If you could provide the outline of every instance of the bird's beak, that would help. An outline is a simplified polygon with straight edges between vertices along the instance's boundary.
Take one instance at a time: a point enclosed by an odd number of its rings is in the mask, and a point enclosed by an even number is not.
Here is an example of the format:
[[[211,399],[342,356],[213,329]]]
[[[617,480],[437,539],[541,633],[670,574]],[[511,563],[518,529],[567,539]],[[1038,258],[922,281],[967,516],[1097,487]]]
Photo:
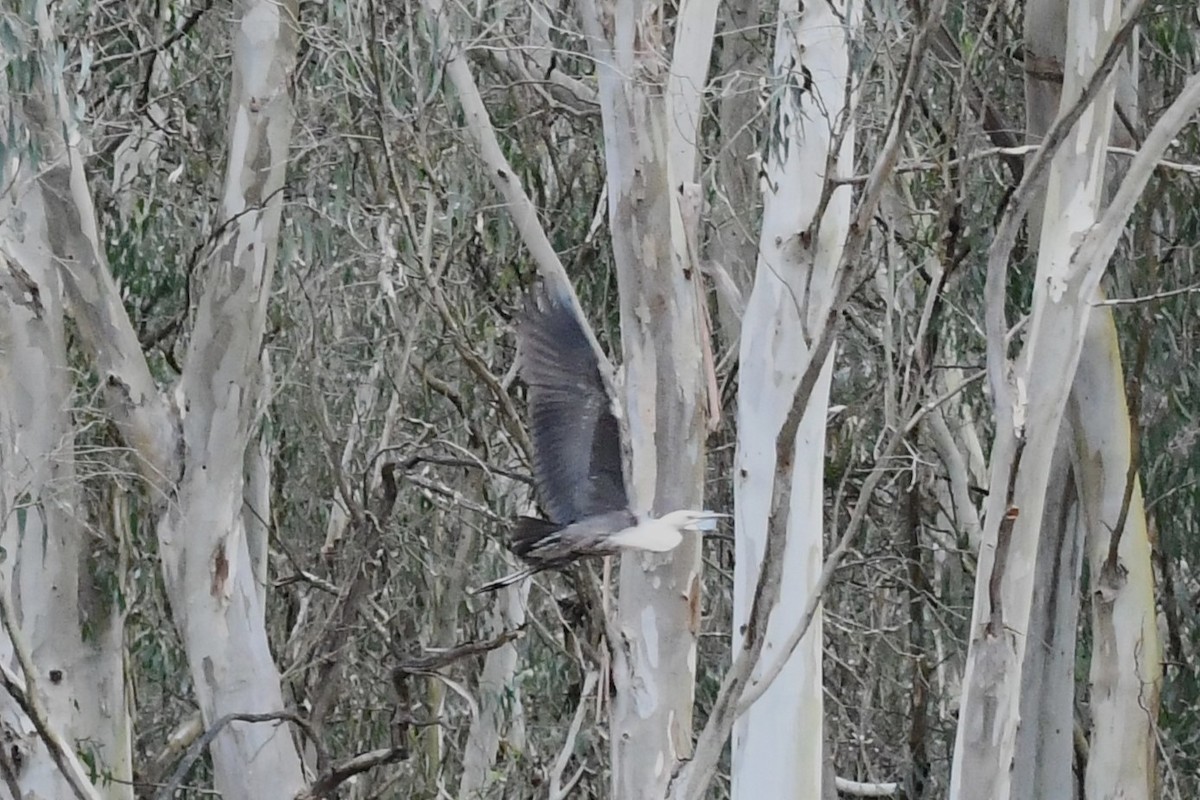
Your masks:
[[[693,530],[701,532],[707,532],[716,530],[717,526],[717,520],[731,518],[731,515],[722,513],[712,512],[703,512],[691,526]]]

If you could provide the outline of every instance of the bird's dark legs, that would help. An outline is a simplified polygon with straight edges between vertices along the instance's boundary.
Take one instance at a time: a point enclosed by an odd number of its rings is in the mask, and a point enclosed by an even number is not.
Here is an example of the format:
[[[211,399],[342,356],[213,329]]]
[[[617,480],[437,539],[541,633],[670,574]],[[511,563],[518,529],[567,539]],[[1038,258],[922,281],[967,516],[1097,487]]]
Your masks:
[[[493,591],[516,583],[535,574],[540,570],[536,568],[529,567],[495,580],[473,589],[468,589],[468,594],[472,596]]]

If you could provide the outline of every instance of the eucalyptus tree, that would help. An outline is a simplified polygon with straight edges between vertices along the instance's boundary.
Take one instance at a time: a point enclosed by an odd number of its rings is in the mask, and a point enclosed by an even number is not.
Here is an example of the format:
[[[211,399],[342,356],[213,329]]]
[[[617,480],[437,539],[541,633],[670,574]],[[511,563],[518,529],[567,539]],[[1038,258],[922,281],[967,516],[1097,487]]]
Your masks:
[[[817,329],[836,300],[839,265],[850,219],[851,187],[825,188],[853,173],[854,127],[849,53],[861,9],[855,5],[779,3],[763,176],[763,213],[754,281],[740,329],[740,368],[734,488],[738,531],[733,628],[735,649],[741,647],[743,627],[751,621],[758,580],[767,550],[768,520],[778,473],[791,483],[792,501],[782,565],[778,605],[767,624],[764,660],[752,682],[781,660],[785,663],[774,682],[739,719],[733,733],[732,797],[745,798],[791,794],[820,797],[824,773],[823,620],[819,610],[794,653],[784,650],[791,631],[804,623],[805,605],[817,587],[824,555],[824,498],[825,428],[835,353],[827,352],[796,432],[795,454],[790,464],[777,462],[776,442],[813,354]]]
[[[1072,3],[1067,14],[1063,93],[1058,115],[1001,225],[988,256],[988,372],[996,402],[997,424],[985,536],[976,577],[975,606],[951,787],[952,797],[1020,797],[1014,774],[1034,765],[1017,761],[1017,745],[1031,615],[1038,541],[1059,427],[1063,424],[1072,386],[1063,379],[1085,364],[1074,405],[1113,401],[1113,349],[1102,318],[1089,328],[1100,281],[1128,219],[1166,145],[1182,130],[1200,102],[1200,75],[1194,75],[1154,125],[1106,208],[1100,213],[1106,148],[1113,118],[1114,70],[1141,6],[1128,8],[1123,25],[1114,5]],[[1076,428],[1074,461],[1096,595],[1093,620],[1100,624],[1092,667],[1101,710],[1110,704],[1138,715],[1117,732],[1103,712],[1093,739],[1106,750],[1114,740],[1151,727],[1157,692],[1157,637],[1150,621],[1148,541],[1128,514],[1128,503],[1137,497],[1128,444],[1119,444],[1129,419],[1120,413],[1106,415],[1118,432],[1104,456],[1088,423]],[[1005,350],[1004,271],[1018,224],[1041,166],[1048,165],[1048,181],[1029,328],[1019,359],[1010,367]],[[1085,788],[1089,796],[1108,796],[1111,791],[1148,797],[1153,791],[1152,752],[1144,739],[1089,767]],[[1080,360],[1089,340],[1098,360]],[[1119,633],[1112,616],[1119,604],[1121,620]]]
[[[292,117],[286,85],[294,65],[297,39],[295,3],[247,2],[240,5],[232,29],[234,65],[229,106],[228,157],[220,236],[206,255],[207,265],[182,376],[174,388],[157,385],[110,270],[84,168],[83,133],[78,126],[50,9],[37,3],[38,40],[49,51],[36,54],[33,86],[8,87],[7,104],[20,108],[16,163],[30,175],[13,198],[17,213],[9,216],[10,275],[21,273],[21,247],[42,255],[24,290],[37,297],[43,280],[54,312],[69,312],[99,378],[106,405],[149,492],[167,593],[191,669],[192,684],[205,722],[214,728],[211,743],[216,788],[225,797],[292,797],[305,786],[297,750],[286,727],[254,721],[254,714],[279,714],[283,709],[280,679],[267,639],[261,587],[257,585],[243,514],[243,463],[260,405],[262,342],[274,266]],[[98,708],[120,715],[125,705],[121,696],[93,698]],[[108,751],[119,777],[127,742]],[[100,684],[120,693],[120,669]],[[68,664],[38,664],[53,677]],[[62,381],[64,361],[60,338],[56,360]],[[39,402],[66,402],[62,390]],[[79,552],[60,554],[78,568]],[[61,713],[46,724],[64,725]],[[44,741],[65,735],[41,733]],[[76,665],[70,673],[86,679]]]

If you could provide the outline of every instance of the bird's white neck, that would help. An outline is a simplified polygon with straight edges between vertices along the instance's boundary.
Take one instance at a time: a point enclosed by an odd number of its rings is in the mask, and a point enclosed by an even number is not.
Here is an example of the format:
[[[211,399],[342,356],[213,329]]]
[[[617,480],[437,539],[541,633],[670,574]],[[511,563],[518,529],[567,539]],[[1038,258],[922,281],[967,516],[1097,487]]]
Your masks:
[[[683,536],[676,526],[665,520],[646,517],[641,517],[636,525],[625,529],[613,535],[609,541],[620,547],[658,552],[670,551],[679,545]]]

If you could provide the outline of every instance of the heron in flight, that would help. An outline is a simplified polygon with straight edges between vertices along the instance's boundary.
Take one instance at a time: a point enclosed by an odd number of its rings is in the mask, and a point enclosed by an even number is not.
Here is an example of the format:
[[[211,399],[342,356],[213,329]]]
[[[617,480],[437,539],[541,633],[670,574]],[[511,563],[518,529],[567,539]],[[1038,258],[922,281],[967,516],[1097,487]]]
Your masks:
[[[473,590],[475,594],[502,588],[544,570],[560,568],[584,557],[616,555],[626,550],[668,552],[680,544],[685,533],[714,530],[716,519],[729,516],[708,511],[677,510],[656,518],[631,511],[622,468],[621,435],[610,395],[601,377],[597,358],[571,302],[541,290],[529,299],[518,333],[520,375],[527,385],[535,487],[549,519],[522,516],[516,520],[510,550],[528,565],[523,569]]]

